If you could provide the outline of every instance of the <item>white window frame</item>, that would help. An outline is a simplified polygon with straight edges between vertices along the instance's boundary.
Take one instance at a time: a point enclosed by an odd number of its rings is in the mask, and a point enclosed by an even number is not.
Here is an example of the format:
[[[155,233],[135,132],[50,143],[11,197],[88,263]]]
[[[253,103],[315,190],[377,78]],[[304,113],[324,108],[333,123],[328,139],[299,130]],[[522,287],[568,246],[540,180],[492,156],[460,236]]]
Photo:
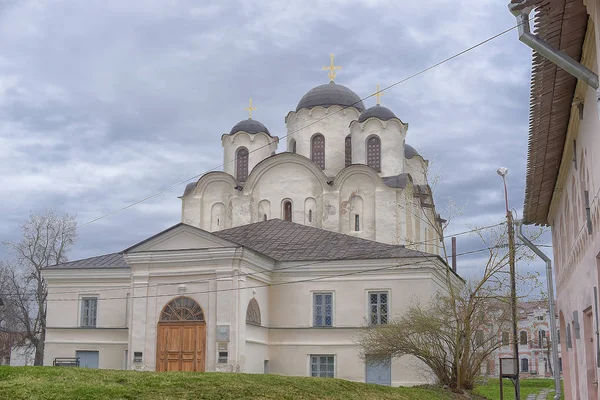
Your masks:
[[[392,302],[391,293],[391,289],[387,288],[373,288],[365,290],[365,319],[368,325],[375,325],[371,323],[371,313],[370,294],[375,292],[380,293],[387,292],[387,300],[388,308],[387,312],[388,320],[387,325],[390,322],[392,313],[391,312],[391,306]]]
[[[95,328],[99,326],[98,316],[99,316],[98,310],[99,296],[95,294],[88,294],[84,295],[80,295],[79,304],[79,327],[86,328]],[[84,325],[84,300],[94,299],[96,307],[95,308],[95,325]]]
[[[336,378],[337,374],[337,358],[336,354],[308,354],[307,357],[307,376],[312,377],[313,377],[312,372],[312,357],[333,357],[333,376],[331,377],[324,377],[327,378]],[[321,376],[317,376],[315,377],[319,377]],[[318,362],[317,365],[319,364]]]
[[[330,328],[335,327],[336,320],[335,315],[336,311],[335,302],[335,290],[318,290],[316,291],[310,291],[310,326],[316,328]],[[331,314],[332,321],[331,325],[315,325],[315,306],[314,301],[315,295],[319,294],[331,294],[332,298],[332,316]]]

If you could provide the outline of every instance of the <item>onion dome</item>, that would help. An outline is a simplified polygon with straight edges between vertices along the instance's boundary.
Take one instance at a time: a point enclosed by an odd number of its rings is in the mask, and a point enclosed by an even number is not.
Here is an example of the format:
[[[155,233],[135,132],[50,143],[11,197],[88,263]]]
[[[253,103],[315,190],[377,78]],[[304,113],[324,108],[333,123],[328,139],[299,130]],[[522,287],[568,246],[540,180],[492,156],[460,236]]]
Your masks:
[[[350,89],[342,85],[338,85],[332,81],[330,83],[321,85],[312,89],[304,95],[298,104],[296,110],[297,111],[303,108],[312,108],[317,106],[330,107],[328,106],[338,105],[344,107],[353,107],[360,111],[364,111],[365,107],[359,96]]]
[[[408,159],[409,159],[419,154],[414,147],[411,146],[407,144],[405,144],[404,147],[405,158]]]
[[[374,117],[384,121],[390,120],[390,119],[394,118],[398,119],[398,117],[388,108],[378,104],[369,108],[360,114],[358,121],[363,122],[370,118]]]
[[[234,134],[240,131],[244,131],[250,134],[254,134],[262,132],[267,133],[270,137],[270,133],[264,124],[256,120],[248,118],[250,119],[243,120],[239,122],[231,129],[230,134]]]

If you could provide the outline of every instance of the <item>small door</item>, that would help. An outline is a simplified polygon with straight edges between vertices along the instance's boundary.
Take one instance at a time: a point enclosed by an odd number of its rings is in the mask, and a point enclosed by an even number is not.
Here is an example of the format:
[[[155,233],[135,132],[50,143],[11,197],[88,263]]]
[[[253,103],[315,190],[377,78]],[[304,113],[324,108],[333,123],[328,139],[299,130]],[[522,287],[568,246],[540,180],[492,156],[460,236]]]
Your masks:
[[[85,368],[89,368],[98,369],[99,367],[99,351],[76,351],[76,355],[79,359],[79,367]]]
[[[366,364],[366,383],[378,384],[380,385],[391,386],[391,360],[369,359],[371,358],[367,357]]]

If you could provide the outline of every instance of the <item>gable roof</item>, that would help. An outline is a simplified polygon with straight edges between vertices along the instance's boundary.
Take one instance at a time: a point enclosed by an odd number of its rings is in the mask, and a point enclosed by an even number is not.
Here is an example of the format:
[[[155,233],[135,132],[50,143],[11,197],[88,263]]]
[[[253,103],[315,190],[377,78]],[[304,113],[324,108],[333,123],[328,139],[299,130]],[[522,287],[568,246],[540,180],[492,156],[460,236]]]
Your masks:
[[[547,225],[549,209],[554,193],[562,158],[577,79],[534,51],[532,63],[529,127],[529,131],[525,197],[523,219],[526,224],[534,224]],[[535,33],[553,47],[561,50],[577,61],[581,59],[582,51],[588,20],[586,8],[582,0],[530,0],[522,6],[535,6]]]
[[[50,266],[44,268],[47,269],[81,269],[100,268],[104,269],[123,268],[129,268],[124,259],[123,252],[117,252],[89,258],[77,260]]]
[[[386,244],[296,223],[277,219],[264,221],[215,232],[212,234],[239,244],[278,261],[300,261],[354,259],[372,259],[422,257],[439,257],[428,253],[408,249],[403,246]]]

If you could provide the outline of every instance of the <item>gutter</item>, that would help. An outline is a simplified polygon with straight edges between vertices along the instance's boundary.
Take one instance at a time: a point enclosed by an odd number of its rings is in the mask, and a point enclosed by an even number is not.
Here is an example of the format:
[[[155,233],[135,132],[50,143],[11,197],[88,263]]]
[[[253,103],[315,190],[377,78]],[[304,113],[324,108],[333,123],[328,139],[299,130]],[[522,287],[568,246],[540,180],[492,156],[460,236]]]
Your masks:
[[[508,5],[509,11],[517,18],[519,40],[547,59],[573,76],[584,82],[596,91],[598,112],[600,117],[600,97],[599,80],[598,75],[569,56],[564,52],[551,46],[551,45],[531,32],[529,20],[529,14],[533,7],[525,5],[529,0],[523,0],[518,3],[511,3]]]
[[[550,334],[552,349],[552,359],[555,388],[554,400],[559,400],[561,397],[561,386],[560,371],[558,357],[558,351],[557,332],[554,294],[552,265],[549,257],[544,253],[523,234],[522,229],[522,220],[517,220],[515,223],[518,229],[516,230],[518,238],[522,240],[524,244],[540,257],[546,264],[546,272],[549,310],[550,316]]]

